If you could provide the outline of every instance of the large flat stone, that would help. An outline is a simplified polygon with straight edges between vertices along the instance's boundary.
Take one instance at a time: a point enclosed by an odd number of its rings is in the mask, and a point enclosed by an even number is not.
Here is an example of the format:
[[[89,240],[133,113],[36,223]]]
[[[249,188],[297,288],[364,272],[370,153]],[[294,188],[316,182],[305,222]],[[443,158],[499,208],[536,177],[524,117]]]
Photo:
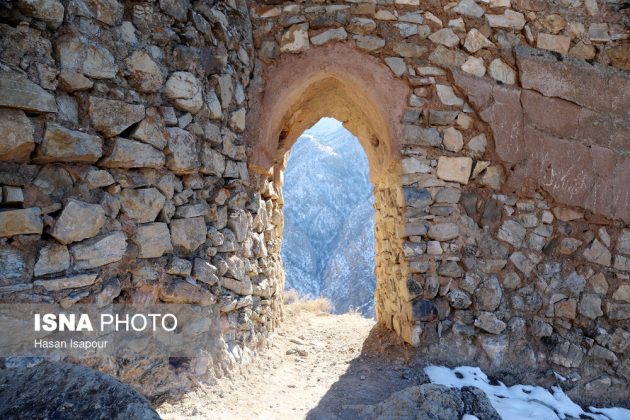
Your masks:
[[[151,145],[123,138],[118,137],[113,140],[112,153],[100,162],[100,165],[109,168],[159,168],[165,166],[165,156],[161,151],[156,149]]]
[[[33,136],[34,132],[34,127],[30,120],[22,110],[11,109],[7,108],[0,108],[0,140],[0,161],[12,161],[21,162],[28,161],[31,153],[35,147]]]
[[[98,274],[80,274],[78,275],[47,280],[36,280],[33,284],[37,287],[42,287],[48,291],[60,291],[60,290],[77,288],[89,286],[95,283]]]
[[[87,240],[73,246],[70,250],[75,262],[73,267],[78,270],[88,269],[98,267],[115,262],[120,261],[124,255],[127,247],[126,235],[120,231],[116,231]]]
[[[0,107],[17,108],[32,112],[57,112],[57,106],[54,95],[50,94],[38,85],[32,82],[24,75],[17,73],[0,72]]]
[[[7,237],[25,234],[41,234],[43,230],[43,223],[41,215],[41,209],[34,207],[33,208],[14,210],[0,211],[0,237]]]
[[[64,162],[94,163],[102,156],[102,138],[75,130],[71,130],[57,124],[49,123],[46,127],[43,142],[39,147],[35,158],[37,163]]]

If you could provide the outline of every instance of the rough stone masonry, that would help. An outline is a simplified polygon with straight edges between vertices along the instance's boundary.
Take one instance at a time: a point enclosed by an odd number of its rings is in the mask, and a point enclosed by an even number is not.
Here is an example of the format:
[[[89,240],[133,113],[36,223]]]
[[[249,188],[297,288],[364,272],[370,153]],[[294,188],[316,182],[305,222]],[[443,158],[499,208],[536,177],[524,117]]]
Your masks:
[[[249,359],[282,317],[281,297],[284,281],[279,251],[282,233],[282,173],[290,147],[302,131],[324,116],[336,117],[358,136],[368,155],[376,199],[376,316],[430,360],[446,363],[474,363],[489,371],[537,377],[552,370],[567,378],[563,385],[577,401],[626,401],[630,375],[630,54],[628,9],[619,0],[492,0],[430,1],[408,0],[218,1],[16,0],[0,7],[0,302],[57,302],[67,306],[79,303],[188,303],[206,306],[217,346],[183,366],[140,358],[83,361],[130,383],[155,399],[202,376],[220,376]]]

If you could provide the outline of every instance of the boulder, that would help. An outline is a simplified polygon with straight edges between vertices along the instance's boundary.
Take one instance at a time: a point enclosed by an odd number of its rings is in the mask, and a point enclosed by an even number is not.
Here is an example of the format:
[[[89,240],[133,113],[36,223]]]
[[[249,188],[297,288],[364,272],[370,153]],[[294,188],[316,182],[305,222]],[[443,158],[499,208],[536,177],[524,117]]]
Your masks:
[[[0,370],[0,418],[29,418],[33,419],[56,418],[87,418],[121,420],[130,419],[160,420],[159,416],[151,407],[150,403],[134,388],[96,370],[83,366],[55,363],[45,363],[32,367],[23,367]]]

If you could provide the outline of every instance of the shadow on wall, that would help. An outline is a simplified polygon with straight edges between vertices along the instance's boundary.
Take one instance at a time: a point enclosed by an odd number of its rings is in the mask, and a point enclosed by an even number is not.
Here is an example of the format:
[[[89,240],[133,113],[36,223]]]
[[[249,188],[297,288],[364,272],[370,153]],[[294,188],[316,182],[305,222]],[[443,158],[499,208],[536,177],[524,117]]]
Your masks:
[[[373,316],[375,279],[374,264],[374,215],[372,186],[369,179],[369,167],[365,152],[355,136],[343,127],[342,123],[332,118],[324,118],[303,134],[292,148],[287,168],[284,173],[284,184],[283,188],[285,221],[282,246],[282,255],[286,278],[286,289],[294,289],[304,296],[314,297],[323,296],[332,302],[334,313],[343,313],[353,309],[360,311],[364,316]]]

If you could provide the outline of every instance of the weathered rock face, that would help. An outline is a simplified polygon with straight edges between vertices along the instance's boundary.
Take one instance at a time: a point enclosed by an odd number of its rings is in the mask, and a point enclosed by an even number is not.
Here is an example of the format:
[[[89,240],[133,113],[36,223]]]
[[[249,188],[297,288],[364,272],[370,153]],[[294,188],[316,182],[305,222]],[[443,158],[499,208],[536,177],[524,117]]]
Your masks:
[[[220,314],[222,331],[217,331],[212,374],[221,374],[266,337],[280,319],[284,280],[279,254],[282,226],[281,175],[285,154],[299,135],[323,116],[339,117],[360,140],[368,156],[375,195],[376,314],[379,320],[421,351],[457,362],[472,361],[492,370],[530,371],[551,368],[574,380],[574,392],[588,392],[587,384],[605,374],[610,378],[609,398],[621,398],[630,378],[627,351],[619,344],[627,331],[630,308],[626,291],[630,261],[626,235],[630,218],[628,138],[629,81],[621,3],[585,3],[549,5],[530,1],[475,3],[468,0],[429,12],[418,1],[372,2],[343,1],[286,3],[281,1],[153,2],[28,0],[5,12],[0,27],[0,301],[31,301],[34,295],[51,302],[105,304],[109,301],[199,303]],[[118,366],[115,375],[131,383],[156,371],[131,372],[130,366]],[[148,395],[163,394],[161,387],[146,379],[141,385]],[[217,268],[213,271],[191,269],[198,258]],[[231,304],[245,296],[242,308]]]

